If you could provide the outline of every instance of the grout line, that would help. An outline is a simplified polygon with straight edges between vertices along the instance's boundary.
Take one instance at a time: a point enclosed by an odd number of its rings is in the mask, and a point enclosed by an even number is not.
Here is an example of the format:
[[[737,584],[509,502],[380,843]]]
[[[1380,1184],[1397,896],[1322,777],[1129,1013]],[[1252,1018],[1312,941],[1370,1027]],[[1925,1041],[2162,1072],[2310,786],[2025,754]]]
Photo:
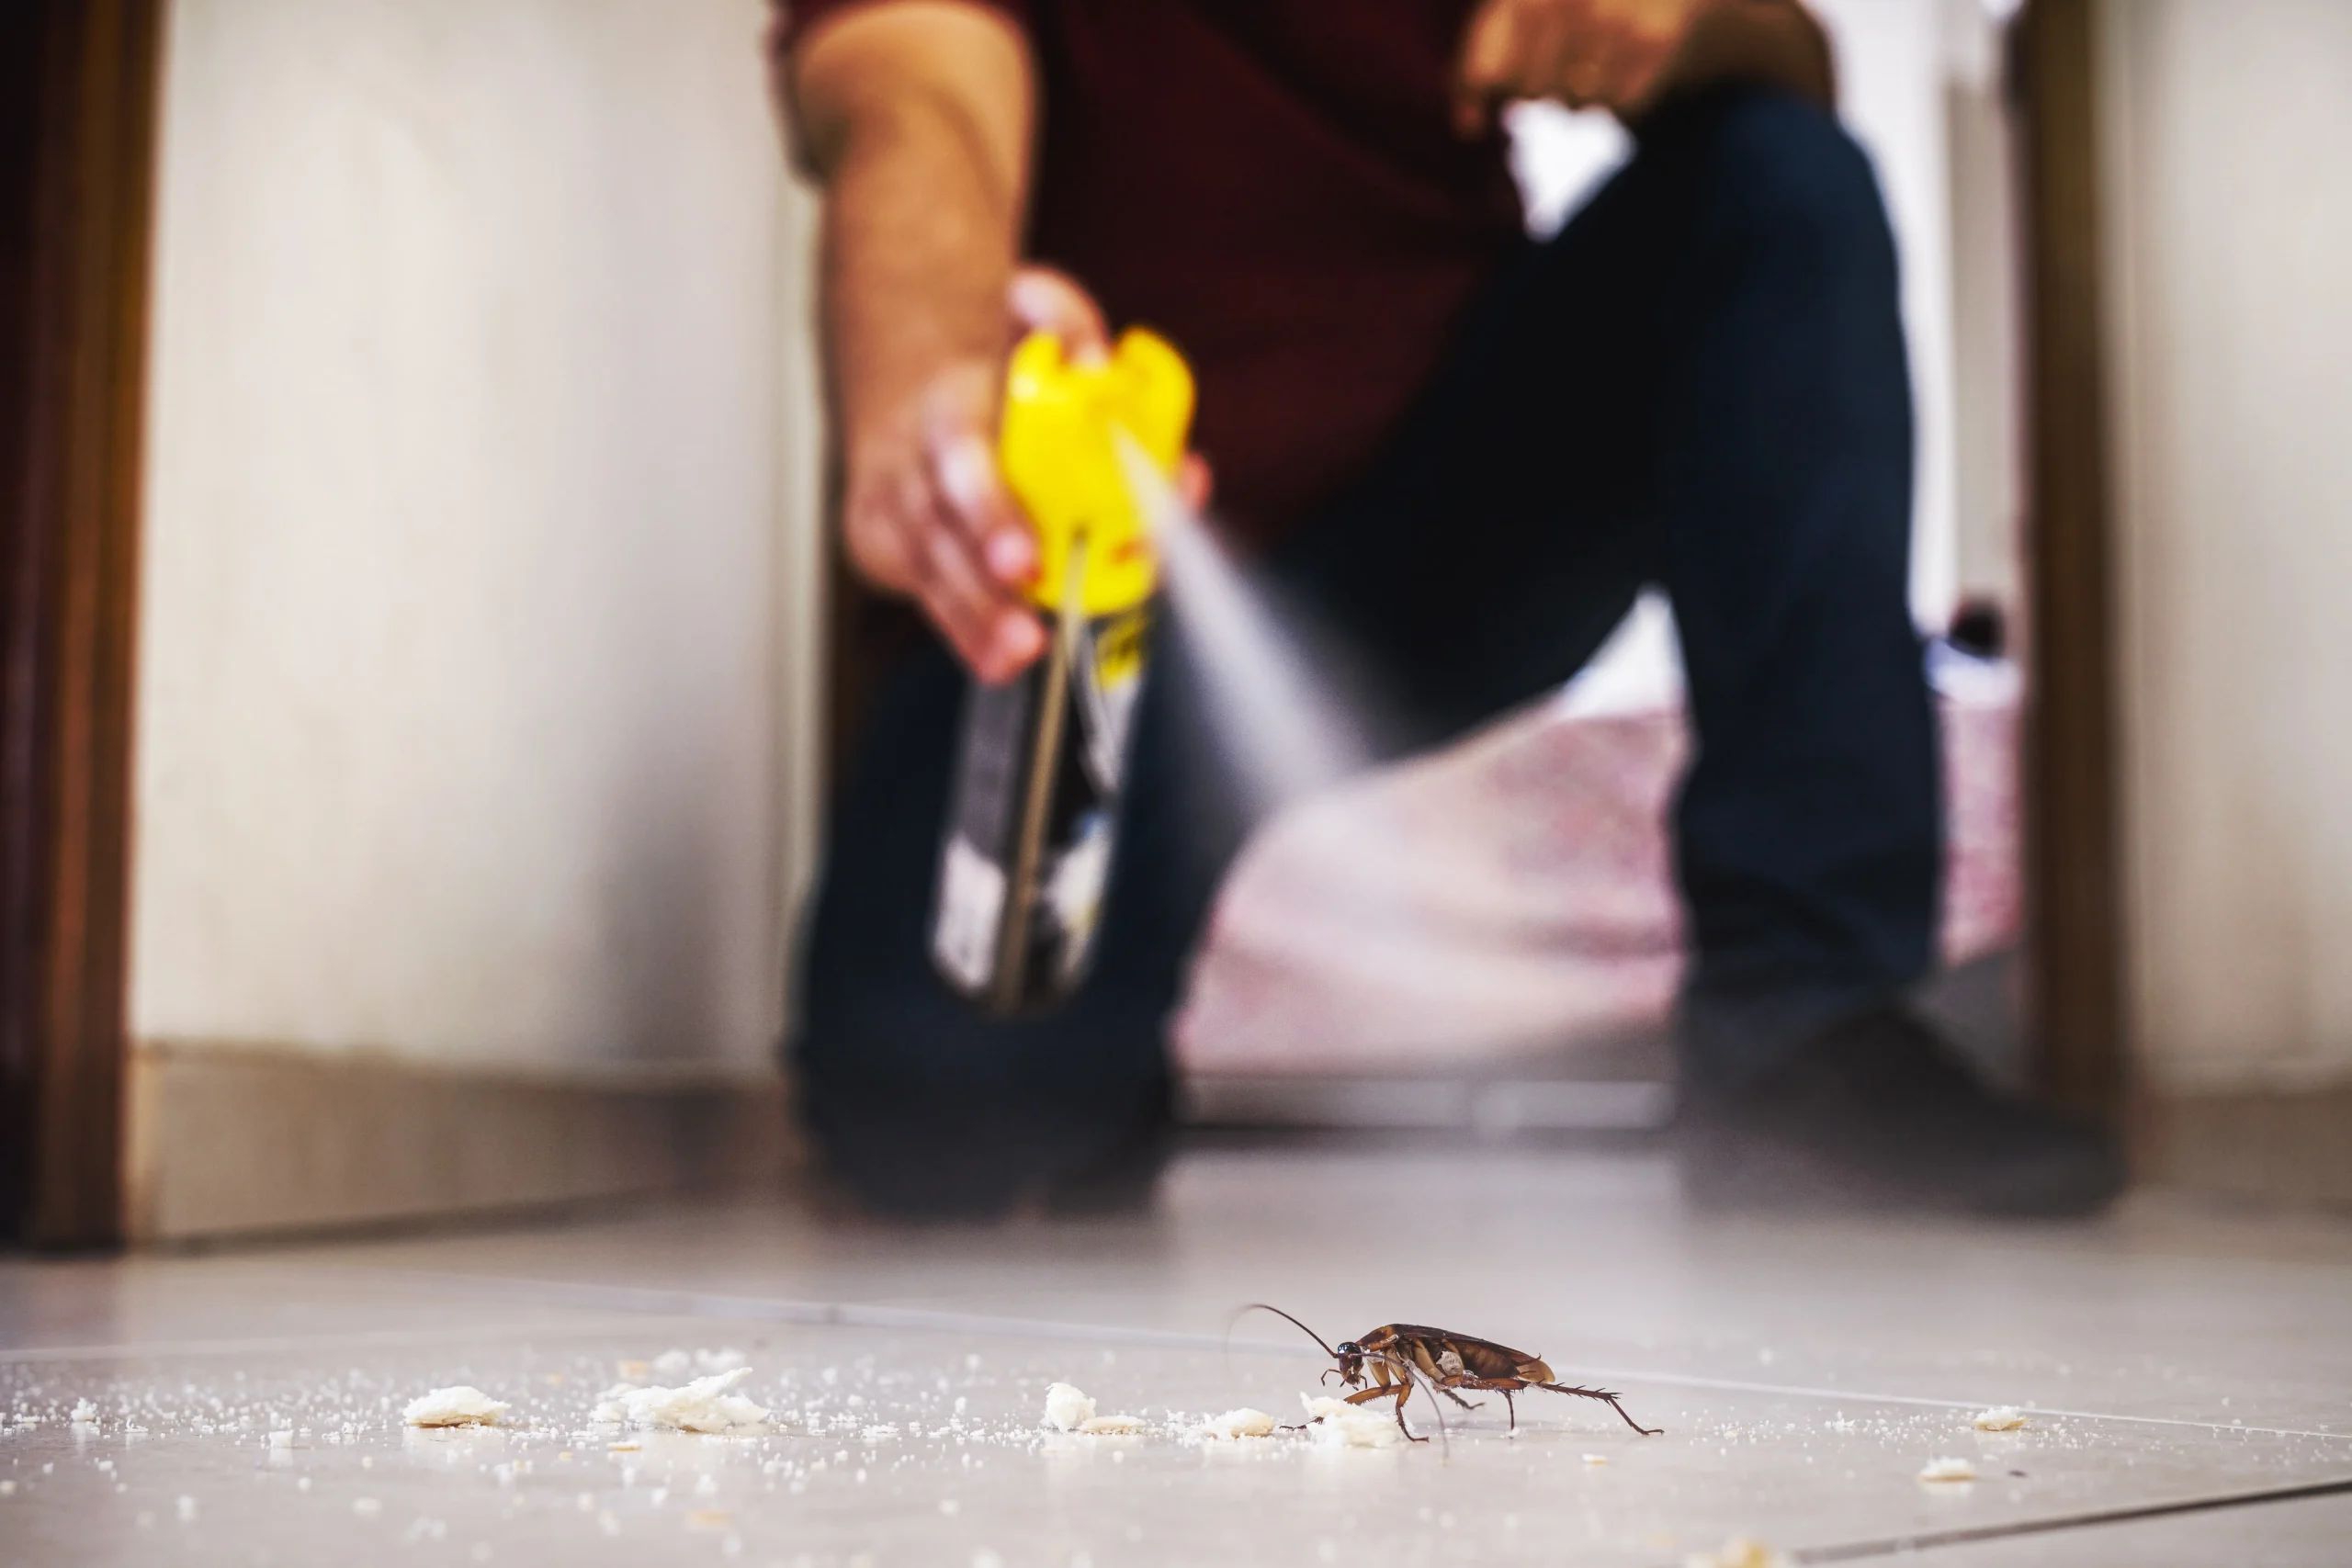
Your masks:
[[[701,1318],[712,1317],[826,1325],[997,1334],[1023,1337],[1135,1345],[1173,1349],[1227,1349],[1256,1354],[1298,1354],[1292,1347],[1272,1341],[941,1310],[723,1294],[511,1277],[352,1266],[355,1272],[384,1272],[536,1298],[571,1299],[577,1304],[597,1303],[619,1312]],[[1982,1409],[1985,1402],[1743,1381],[1629,1367],[1579,1367],[1579,1374],[1609,1380],[1788,1396],[1962,1410]],[[2224,1434],[2291,1437],[2352,1443],[2352,1434],[2091,1411],[2029,1406],[2029,1416],[2186,1427]]]
[[[2352,1494],[2352,1481],[2333,1481],[2285,1486],[2204,1498],[2131,1506],[2045,1518],[1958,1529],[1793,1551],[1792,1562],[1804,1564],[1841,1562],[2019,1537],[2071,1531],[2107,1525]]]
[[[1636,1368],[1587,1368],[1579,1364],[1578,1371],[1601,1379],[1648,1382],[1669,1385],[1820,1398],[1964,1410],[1984,1409],[1984,1400],[1957,1400],[1802,1385],[1789,1385],[1716,1378],[1697,1374],[1668,1373]],[[2165,1417],[2022,1404],[2018,1410],[2030,1417],[2044,1416],[2187,1427],[2229,1434],[2301,1437],[2341,1441],[2352,1440],[2352,1433],[2240,1425],[2177,1417]]]

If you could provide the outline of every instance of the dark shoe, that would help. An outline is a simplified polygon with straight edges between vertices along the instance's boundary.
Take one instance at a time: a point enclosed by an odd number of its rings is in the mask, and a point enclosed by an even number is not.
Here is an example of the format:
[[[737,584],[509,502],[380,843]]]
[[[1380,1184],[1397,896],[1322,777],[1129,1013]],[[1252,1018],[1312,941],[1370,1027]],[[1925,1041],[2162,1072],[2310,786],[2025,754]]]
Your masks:
[[[2093,1213],[2113,1200],[2125,1182],[2120,1153],[2111,1136],[1996,1090],[1969,1069],[1941,1037],[1905,1010],[1884,1007],[1849,1017],[1815,1036],[1758,1083],[1735,1087],[1690,1085],[1677,1123],[1687,1193],[1702,1206],[1729,1209],[1821,1204],[1993,1215],[2056,1217]]]
[[[1115,1142],[1077,1167],[1049,1178],[1042,1196],[1045,1213],[1057,1217],[1093,1218],[1131,1217],[1149,1213],[1155,1205],[1159,1182],[1174,1151],[1175,1123],[1171,1093],[1163,1080]]]

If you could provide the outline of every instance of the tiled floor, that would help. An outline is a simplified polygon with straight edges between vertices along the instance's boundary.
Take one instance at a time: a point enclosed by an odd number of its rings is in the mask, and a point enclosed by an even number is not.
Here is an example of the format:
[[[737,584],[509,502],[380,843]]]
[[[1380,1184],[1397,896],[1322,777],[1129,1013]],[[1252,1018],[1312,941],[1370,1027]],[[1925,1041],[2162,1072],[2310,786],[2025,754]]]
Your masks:
[[[1955,1568],[2043,1563],[2340,1562],[2352,1508],[2352,1224],[2217,1211],[2152,1196],[2092,1226],[1705,1220],[1680,1208],[1669,1167],[1648,1156],[1428,1146],[1368,1152],[1223,1148],[1189,1156],[1151,1222],[1029,1223],[978,1232],[900,1230],[823,1221],[786,1204],[672,1209],[521,1230],[101,1263],[0,1262],[0,1563],[615,1562],[1016,1565],[1504,1562],[1671,1563],[1743,1535],[1802,1561],[1862,1561],[1917,1546]],[[1336,1338],[1395,1319],[1442,1324],[1542,1352],[1564,1377],[1606,1381],[1661,1438],[1636,1438],[1600,1404],[1530,1393],[1514,1438],[1497,1407],[1450,1412],[1445,1440],[1414,1448],[1337,1449],[1301,1435],[1214,1444],[1189,1430],[1202,1415],[1248,1404],[1295,1420],[1320,1357],[1276,1320],[1254,1316],[1221,1343],[1235,1306],[1274,1300]],[[740,1438],[625,1432],[590,1420],[602,1386],[668,1349],[744,1352],[773,1429]],[[464,1381],[514,1404],[504,1429],[420,1433],[399,1424],[400,1404],[428,1387]],[[1136,1438],[1055,1436],[1038,1425],[1051,1381],[1154,1424]],[[1979,1434],[1968,1416],[1994,1403],[2030,1407],[2021,1433]],[[1943,1456],[1971,1461],[1974,1483],[1924,1483],[1921,1466]]]

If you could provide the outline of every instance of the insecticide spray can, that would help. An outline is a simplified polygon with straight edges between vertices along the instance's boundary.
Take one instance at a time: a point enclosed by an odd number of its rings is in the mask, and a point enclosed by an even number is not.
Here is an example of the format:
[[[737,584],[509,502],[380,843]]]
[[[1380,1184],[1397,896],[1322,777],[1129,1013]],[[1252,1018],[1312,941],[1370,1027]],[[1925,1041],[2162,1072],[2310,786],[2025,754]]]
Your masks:
[[[1129,750],[1131,721],[1142,689],[1158,571],[1146,514],[1122,470],[1121,446],[1127,441],[1171,477],[1183,453],[1194,393],[1185,361],[1160,337],[1131,328],[1106,360],[1073,363],[1052,335],[1031,333],[1011,356],[997,456],[1008,487],[1026,511],[1038,536],[1040,572],[1029,593],[1049,630],[1048,652],[1011,682],[970,688],[943,846],[931,944],[936,964],[952,985],[992,1012],[1006,1016],[1049,1009],[1077,987],[1087,969],[1108,883]]]

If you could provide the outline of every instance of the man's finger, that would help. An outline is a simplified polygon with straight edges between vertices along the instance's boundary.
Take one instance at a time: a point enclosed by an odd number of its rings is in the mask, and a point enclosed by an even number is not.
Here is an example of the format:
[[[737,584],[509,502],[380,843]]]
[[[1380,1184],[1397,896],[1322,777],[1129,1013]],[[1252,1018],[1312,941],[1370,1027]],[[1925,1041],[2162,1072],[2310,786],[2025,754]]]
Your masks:
[[[1027,329],[1047,331],[1061,341],[1066,355],[1077,362],[1095,362],[1108,356],[1110,346],[1107,321],[1091,295],[1067,276],[1049,268],[1027,265],[1016,271],[1008,288],[1008,305],[1015,321]]]
[[[971,540],[990,574],[1007,586],[1022,587],[1034,577],[1038,566],[1036,543],[1027,518],[1002,481],[988,434],[993,421],[993,385],[975,380],[960,380],[935,386],[923,412],[922,458],[929,483],[948,506],[950,523]]]
[[[1033,580],[1038,569],[1038,551],[1033,530],[999,475],[992,454],[986,444],[968,434],[953,437],[928,452],[933,479],[946,504],[947,523],[969,539],[989,575],[1003,585],[1019,588]]]
[[[1519,12],[1517,0],[1486,0],[1469,24],[1455,74],[1454,103],[1456,130],[1464,135],[1475,135],[1487,128],[1495,102],[1508,95],[1518,54]]]
[[[1627,45],[1617,62],[1617,78],[1613,89],[1615,108],[1624,109],[1643,107],[1657,95],[1658,85],[1679,49],[1681,40],[1669,36],[1645,34]]]
[[[1206,507],[1214,490],[1214,472],[1206,459],[1197,453],[1186,453],[1180,464],[1177,475],[1178,493],[1189,510],[1197,513]]]
[[[1045,636],[1027,603],[1007,592],[982,569],[972,545],[944,515],[937,515],[925,529],[918,593],[927,614],[974,672],[986,682],[1005,680],[1042,651]]]

